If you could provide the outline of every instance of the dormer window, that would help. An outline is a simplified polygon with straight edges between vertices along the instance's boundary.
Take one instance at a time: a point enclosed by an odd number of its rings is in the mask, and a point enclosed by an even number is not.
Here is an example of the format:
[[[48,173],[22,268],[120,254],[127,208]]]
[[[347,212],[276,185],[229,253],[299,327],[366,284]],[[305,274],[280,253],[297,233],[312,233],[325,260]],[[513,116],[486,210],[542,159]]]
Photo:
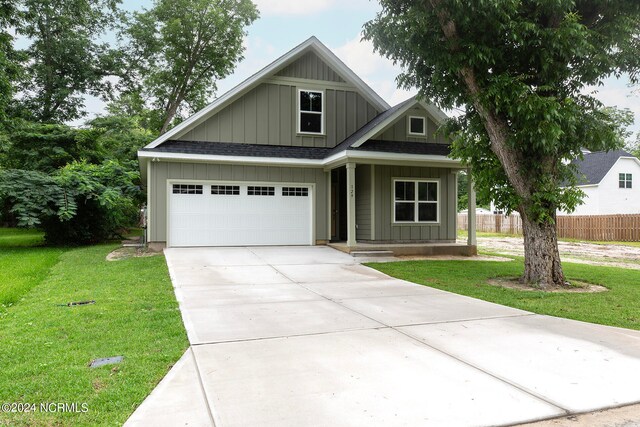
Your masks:
[[[299,92],[299,104],[298,127],[299,133],[320,134],[324,134],[324,122],[323,118],[324,102],[323,97],[324,93],[322,91],[306,90],[301,89]]]
[[[416,136],[426,136],[426,122],[425,117],[415,116],[408,116],[408,134]]]
[[[619,173],[619,188],[623,188],[630,189],[632,188],[632,174],[624,173]]]

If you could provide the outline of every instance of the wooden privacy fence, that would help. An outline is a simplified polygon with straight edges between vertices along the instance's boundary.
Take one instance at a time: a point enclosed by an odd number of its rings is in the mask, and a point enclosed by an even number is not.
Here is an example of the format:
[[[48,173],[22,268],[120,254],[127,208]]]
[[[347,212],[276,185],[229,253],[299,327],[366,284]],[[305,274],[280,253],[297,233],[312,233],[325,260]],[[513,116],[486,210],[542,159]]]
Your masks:
[[[557,217],[557,223],[558,237],[594,241],[613,241],[636,242],[640,241],[640,214],[623,214],[619,215],[605,215],[583,216],[563,215]],[[476,219],[476,228],[478,232],[509,234],[522,234],[522,222],[519,215],[509,215],[477,214]],[[468,230],[468,219],[467,214],[458,214],[458,229]]]

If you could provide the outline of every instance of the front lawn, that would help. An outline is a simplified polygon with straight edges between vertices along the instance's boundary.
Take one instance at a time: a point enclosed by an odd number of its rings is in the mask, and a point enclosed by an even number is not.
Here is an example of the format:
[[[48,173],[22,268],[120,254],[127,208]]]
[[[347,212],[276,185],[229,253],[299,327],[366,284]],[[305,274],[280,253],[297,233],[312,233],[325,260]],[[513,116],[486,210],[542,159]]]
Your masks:
[[[25,294],[45,278],[50,268],[56,264],[63,250],[58,248],[33,248],[43,243],[43,235],[40,231],[6,228],[0,228],[0,278],[0,313],[6,310],[6,307],[15,304]]]
[[[598,293],[550,293],[502,288],[487,284],[487,280],[497,277],[516,277],[522,274],[523,268],[522,258],[509,262],[479,261],[413,261],[367,264],[370,266],[394,277],[420,284],[532,312],[601,324],[640,330],[640,270],[595,266],[580,264],[563,263],[564,270],[569,280],[576,280],[604,286],[609,291]]]
[[[116,246],[100,245],[74,249],[24,248],[23,256],[35,259],[50,251],[57,251],[57,259],[49,260],[52,265],[33,276],[28,289],[16,303],[0,312],[0,403],[49,403],[86,404],[88,411],[84,413],[0,413],[0,426],[78,426],[121,425],[180,357],[188,344],[163,257],[157,256],[109,262],[104,258]],[[92,369],[87,366],[92,359],[123,355],[123,363]],[[63,306],[67,302],[95,300],[96,304],[72,307]],[[11,283],[5,278],[4,269],[1,283]],[[12,264],[8,264],[13,275]]]

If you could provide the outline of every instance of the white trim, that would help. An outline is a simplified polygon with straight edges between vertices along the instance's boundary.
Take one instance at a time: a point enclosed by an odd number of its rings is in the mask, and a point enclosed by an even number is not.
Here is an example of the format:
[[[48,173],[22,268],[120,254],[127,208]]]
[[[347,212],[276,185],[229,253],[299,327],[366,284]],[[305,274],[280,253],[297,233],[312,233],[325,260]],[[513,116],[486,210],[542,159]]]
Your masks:
[[[350,160],[368,161],[396,161],[416,163],[430,162],[452,167],[460,165],[460,161],[446,156],[432,155],[422,155],[365,151],[346,150],[325,159],[301,159],[269,157],[231,156],[199,154],[155,152],[149,151],[138,151],[138,158],[147,158],[153,161],[187,161],[213,163],[245,164],[302,167],[333,167],[340,163]]]
[[[319,136],[325,136],[325,120],[326,116],[325,111],[325,90],[302,88],[298,88],[297,93],[296,107],[297,113],[296,122],[297,120],[297,125],[296,129],[298,135]],[[319,93],[321,94],[321,112],[307,111],[301,111],[300,97],[302,92]],[[302,112],[310,114],[319,114],[321,119],[321,130],[319,133],[315,132],[303,131],[300,129],[301,123],[301,116]]]
[[[407,118],[407,135],[410,136],[426,136],[427,134],[427,121],[426,117],[422,116],[408,115]],[[421,119],[423,124],[423,132],[421,133],[415,133],[411,131],[411,120],[413,119]]]
[[[357,88],[351,84],[331,81],[317,80],[302,78],[280,76],[276,76],[265,78],[262,83],[267,83],[285,86],[308,87],[322,89],[339,90],[357,92]]]
[[[146,187],[147,196],[146,199],[147,204],[146,209],[146,231],[145,229],[146,237],[145,235],[147,244],[152,241],[151,238],[151,186],[152,175],[151,168],[152,162],[149,158],[146,163],[147,168],[146,175],[147,180]]]
[[[423,101],[417,101],[414,96],[413,102],[407,102],[407,104],[378,124],[372,129],[359,138],[351,147],[355,148],[359,147],[367,141],[383,130],[383,129],[392,124],[417,104],[421,106],[429,113],[436,124],[442,124],[448,117],[439,109],[435,105],[429,104]],[[427,124],[425,120],[425,132],[426,130]]]
[[[375,211],[375,193],[376,195],[375,186],[375,165],[372,164],[370,167],[371,171],[371,175],[370,180],[371,178],[370,195],[370,204],[371,228],[370,232],[371,240],[375,240],[376,233],[375,232],[375,222],[376,218]]]
[[[385,111],[391,107],[335,55],[315,37],[313,36],[299,45],[218,98],[201,110],[148,144],[145,148],[154,148],[179,134],[183,134],[212,115],[249,90],[260,83],[264,79],[275,74],[295,60],[310,48],[323,59],[345,81],[352,84],[371,103],[380,111]]]
[[[394,177],[392,180],[391,191],[392,213],[392,225],[440,225],[441,193],[441,178],[418,178]],[[412,182],[415,184],[414,195],[415,197],[413,201],[414,205],[414,221],[397,221],[395,215],[395,207],[396,203],[408,203],[412,201],[395,201],[395,183],[399,181],[406,182]],[[437,185],[436,216],[436,221],[419,221],[419,207],[420,203],[426,203],[433,204],[433,201],[418,201],[419,194],[418,187],[418,183],[433,183],[434,181]]]
[[[170,235],[170,209],[172,190],[172,185],[182,183],[190,183],[206,185],[217,185],[226,184],[235,185],[276,186],[309,187],[310,206],[311,224],[310,246],[316,246],[316,184],[314,183],[261,181],[247,180],[242,181],[236,180],[212,180],[190,179],[167,179],[166,182],[166,235],[166,246],[171,248]],[[211,194],[205,192],[203,187],[203,196]]]

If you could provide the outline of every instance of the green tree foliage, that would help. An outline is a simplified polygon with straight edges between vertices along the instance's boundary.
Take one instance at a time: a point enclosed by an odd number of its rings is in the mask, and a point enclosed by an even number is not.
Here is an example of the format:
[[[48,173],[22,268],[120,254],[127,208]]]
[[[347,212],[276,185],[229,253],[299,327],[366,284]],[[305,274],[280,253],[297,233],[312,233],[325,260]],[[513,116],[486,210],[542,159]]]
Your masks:
[[[14,38],[8,29],[15,27],[19,21],[19,15],[14,3],[9,0],[0,0],[0,123],[5,121],[7,117],[6,111],[12,100],[16,90],[15,83],[21,75],[22,70],[21,63],[24,58],[13,48]]]
[[[129,64],[130,85],[123,95],[128,98],[119,105],[142,108],[141,99],[145,103],[144,107],[156,114],[150,118],[156,130],[163,134],[176,119],[181,119],[183,113],[198,111],[209,102],[216,89],[215,81],[228,75],[242,58],[245,28],[258,17],[258,12],[251,0],[156,0],[152,8],[141,13],[135,13],[121,36],[129,40],[127,47],[127,60]]]
[[[522,215],[525,239],[525,272],[522,280],[542,286],[564,285],[554,221],[557,209],[572,210],[580,201],[580,192],[572,186],[560,187],[562,183],[575,182],[574,173],[564,162],[581,156],[580,147],[605,151],[621,145],[622,127],[618,116],[604,109],[601,103],[583,91],[587,86],[600,84],[605,77],[627,72],[637,81],[640,61],[640,2],[633,0],[606,2],[598,0],[478,0],[463,2],[456,0],[381,0],[382,10],[374,20],[365,25],[365,38],[372,40],[377,50],[402,65],[406,71],[398,78],[402,87],[418,87],[421,96],[432,99],[442,107],[464,106],[467,113],[450,123],[449,130],[454,138],[453,154],[472,168],[479,194],[495,200],[499,208],[518,211]]]
[[[118,73],[120,52],[110,48],[108,43],[99,41],[100,37],[115,26],[118,16],[117,8],[118,0],[20,0],[18,3],[22,12],[22,23],[16,27],[18,34],[28,38],[31,43],[24,52],[29,59],[19,89],[23,92],[17,103],[17,111],[24,117],[38,121],[60,123],[80,118],[85,115],[83,96],[87,94],[104,97],[110,92],[111,84],[105,77]]]
[[[82,162],[72,162],[51,175],[40,172],[0,168],[0,211],[7,212],[14,216],[19,226],[28,227],[41,227],[45,232],[45,240],[51,244],[85,244],[99,242],[116,235],[124,226],[135,222],[139,197],[139,188],[136,184],[139,180],[139,174],[130,164],[127,168],[115,161],[107,161],[99,165]]]

